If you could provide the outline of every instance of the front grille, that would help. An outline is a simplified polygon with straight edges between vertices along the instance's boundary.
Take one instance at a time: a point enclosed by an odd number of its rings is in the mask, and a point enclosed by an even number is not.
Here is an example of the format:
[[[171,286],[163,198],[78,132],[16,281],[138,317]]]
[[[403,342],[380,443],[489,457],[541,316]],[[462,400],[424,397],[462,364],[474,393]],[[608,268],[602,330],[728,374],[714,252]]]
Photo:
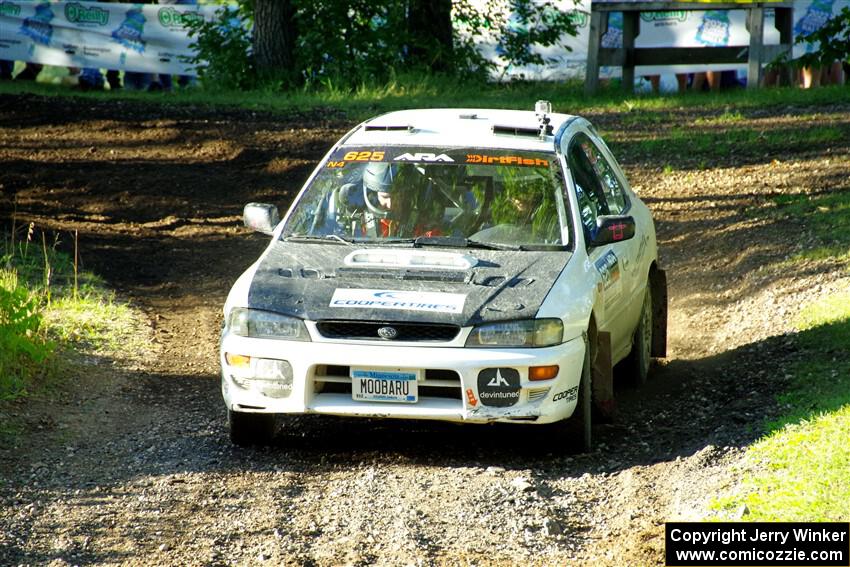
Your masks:
[[[395,341],[422,342],[447,342],[453,340],[459,333],[460,327],[455,325],[383,322],[333,321],[325,321],[317,322],[317,328],[321,335],[327,338],[342,339],[377,340],[390,342]],[[383,339],[378,332],[382,327],[392,327],[397,333],[393,339]]]
[[[418,387],[420,399],[425,398],[444,398],[462,400],[461,382],[459,374],[453,370],[437,369],[424,369],[424,380],[420,382]],[[338,365],[319,365],[314,369],[314,394],[338,393],[351,394],[351,388],[350,367]]]

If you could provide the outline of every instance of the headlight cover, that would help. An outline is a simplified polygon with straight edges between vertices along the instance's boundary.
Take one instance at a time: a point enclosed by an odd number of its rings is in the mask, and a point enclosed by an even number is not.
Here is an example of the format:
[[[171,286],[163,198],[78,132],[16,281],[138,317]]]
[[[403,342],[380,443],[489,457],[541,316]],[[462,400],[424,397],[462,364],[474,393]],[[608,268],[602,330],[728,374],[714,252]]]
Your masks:
[[[481,325],[474,328],[466,342],[466,347],[543,347],[552,346],[563,342],[563,322],[559,319],[549,318],[551,319],[534,319],[513,321]]]
[[[311,341],[310,336],[303,321],[297,318],[282,315],[266,311],[242,308],[235,308],[230,311],[229,326],[231,332],[236,335],[246,337],[298,341]]]

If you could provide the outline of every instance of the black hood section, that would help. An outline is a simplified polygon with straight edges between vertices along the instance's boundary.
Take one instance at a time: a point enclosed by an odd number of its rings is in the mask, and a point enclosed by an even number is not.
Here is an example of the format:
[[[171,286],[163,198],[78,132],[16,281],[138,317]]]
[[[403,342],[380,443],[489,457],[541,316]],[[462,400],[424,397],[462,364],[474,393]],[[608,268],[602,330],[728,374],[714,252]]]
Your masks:
[[[442,323],[464,326],[489,321],[533,318],[572,253],[563,251],[504,251],[469,249],[451,249],[478,259],[477,265],[467,270],[353,267],[344,265],[345,256],[356,250],[378,248],[365,245],[353,246],[325,243],[276,242],[258,268],[250,286],[248,299],[250,308],[266,310],[310,320],[407,321]],[[330,306],[336,289],[365,289],[410,292],[461,294],[465,296],[461,313],[446,312]],[[416,249],[425,253],[431,249]],[[438,252],[448,252],[441,247]]]

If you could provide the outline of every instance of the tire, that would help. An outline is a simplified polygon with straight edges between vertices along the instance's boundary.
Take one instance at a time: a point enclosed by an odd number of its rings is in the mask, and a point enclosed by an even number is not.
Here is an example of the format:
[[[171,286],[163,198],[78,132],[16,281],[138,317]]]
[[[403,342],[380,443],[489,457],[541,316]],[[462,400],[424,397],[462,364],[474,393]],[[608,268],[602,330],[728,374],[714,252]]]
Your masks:
[[[254,413],[239,412],[228,410],[228,416],[230,440],[235,445],[243,447],[254,445],[262,445],[269,444],[274,438],[276,431],[276,414]]]
[[[642,386],[648,381],[652,360],[651,353],[653,334],[653,308],[651,291],[648,282],[645,288],[643,303],[637,326],[634,334],[632,348],[627,360],[627,366],[631,381],[635,386]]]

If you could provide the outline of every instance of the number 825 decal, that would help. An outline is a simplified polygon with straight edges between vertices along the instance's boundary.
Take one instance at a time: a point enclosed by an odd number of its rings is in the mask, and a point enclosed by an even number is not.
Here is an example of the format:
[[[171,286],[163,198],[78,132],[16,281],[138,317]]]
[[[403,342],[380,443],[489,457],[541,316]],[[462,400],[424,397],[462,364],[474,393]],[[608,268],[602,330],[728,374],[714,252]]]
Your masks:
[[[353,151],[346,153],[343,157],[343,161],[382,161],[385,155],[385,151]]]

